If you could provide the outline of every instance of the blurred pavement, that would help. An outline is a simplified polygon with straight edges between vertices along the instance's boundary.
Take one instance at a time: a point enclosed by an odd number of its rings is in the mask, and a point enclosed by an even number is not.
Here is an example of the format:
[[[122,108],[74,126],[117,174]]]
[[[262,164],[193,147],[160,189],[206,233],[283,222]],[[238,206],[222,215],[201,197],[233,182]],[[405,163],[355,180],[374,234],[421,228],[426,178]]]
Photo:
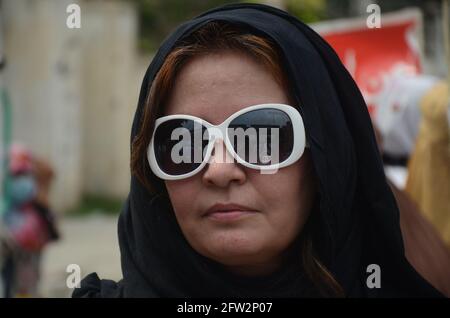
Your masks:
[[[111,216],[99,214],[94,214],[88,216],[66,217],[60,219],[58,224],[62,238],[57,242],[50,244],[43,255],[41,271],[41,278],[39,290],[42,297],[70,297],[72,290],[66,286],[66,279],[70,273],[66,273],[66,269],[69,264],[76,264],[80,266],[82,278],[92,272],[97,272],[100,278],[104,278],[116,280],[121,279],[120,258],[117,235],[117,221],[118,215]]]

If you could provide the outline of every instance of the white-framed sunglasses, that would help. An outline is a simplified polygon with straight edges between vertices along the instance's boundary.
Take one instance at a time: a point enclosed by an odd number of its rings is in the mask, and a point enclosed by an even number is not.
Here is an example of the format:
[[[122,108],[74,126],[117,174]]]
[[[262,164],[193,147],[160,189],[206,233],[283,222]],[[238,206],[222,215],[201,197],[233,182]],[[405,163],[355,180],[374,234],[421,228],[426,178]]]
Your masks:
[[[250,106],[240,110],[230,116],[222,123],[218,125],[214,125],[205,120],[195,116],[180,114],[165,116],[157,119],[147,153],[149,164],[153,173],[158,177],[165,180],[177,180],[190,177],[201,171],[210,160],[217,141],[221,139],[225,145],[227,157],[248,168],[259,170],[265,174],[275,173],[278,169],[291,165],[300,159],[307,145],[303,120],[298,110],[292,106],[283,104],[270,103]],[[214,154],[214,160],[222,160],[215,149]],[[223,149],[222,145],[219,149]]]

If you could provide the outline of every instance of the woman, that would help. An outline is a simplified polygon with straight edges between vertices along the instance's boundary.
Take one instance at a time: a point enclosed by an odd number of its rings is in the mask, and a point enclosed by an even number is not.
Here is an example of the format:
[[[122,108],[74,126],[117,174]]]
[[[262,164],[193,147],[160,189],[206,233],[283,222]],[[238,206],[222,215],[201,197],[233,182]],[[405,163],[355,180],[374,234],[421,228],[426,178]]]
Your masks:
[[[313,297],[439,296],[438,292],[423,279],[405,259],[395,199],[386,181],[366,105],[356,85],[332,49],[311,29],[283,11],[263,5],[235,4],[213,9],[182,25],[163,43],[145,75],[132,129],[131,189],[119,221],[119,238],[124,279],[117,283],[98,279],[96,274],[89,275],[74,293],[75,297],[194,297],[200,296]],[[236,132],[239,128],[274,128],[261,145],[259,129],[255,140],[248,136],[244,153],[229,137],[229,131]],[[270,155],[251,159],[246,153],[257,140],[257,156],[262,148],[271,148]],[[372,264],[377,265],[381,272],[370,277]]]

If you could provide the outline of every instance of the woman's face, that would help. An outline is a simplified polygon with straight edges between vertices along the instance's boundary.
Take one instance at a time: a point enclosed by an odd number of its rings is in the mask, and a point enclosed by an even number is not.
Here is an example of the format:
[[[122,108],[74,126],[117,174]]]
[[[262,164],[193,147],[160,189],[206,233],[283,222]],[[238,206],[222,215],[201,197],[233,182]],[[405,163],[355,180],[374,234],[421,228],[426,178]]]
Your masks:
[[[214,160],[207,164],[201,172],[187,179],[165,182],[180,228],[190,245],[199,253],[226,266],[232,271],[250,275],[256,275],[270,272],[278,266],[282,260],[283,254],[301,231],[307,219],[314,199],[315,189],[314,175],[308,151],[306,151],[300,160],[290,166],[280,169],[274,174],[262,174],[258,171],[224,160]],[[215,124],[220,124],[233,113],[247,106],[264,103],[277,103],[290,104],[286,92],[276,82],[270,72],[244,53],[229,51],[223,51],[193,58],[183,67],[177,77],[164,115],[181,114],[194,115]],[[248,212],[207,214],[208,210],[216,204],[234,204],[245,207]],[[216,144],[215,153],[219,153],[217,146],[225,153],[225,145],[220,142]]]

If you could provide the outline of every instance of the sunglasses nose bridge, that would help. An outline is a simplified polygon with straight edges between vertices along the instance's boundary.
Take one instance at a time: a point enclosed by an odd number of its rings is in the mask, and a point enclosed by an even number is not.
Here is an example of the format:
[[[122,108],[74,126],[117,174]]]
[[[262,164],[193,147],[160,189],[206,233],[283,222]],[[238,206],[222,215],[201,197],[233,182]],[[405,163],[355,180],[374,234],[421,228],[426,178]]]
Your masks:
[[[217,127],[212,127],[208,128],[208,133],[210,142],[211,141],[216,141],[218,139],[224,139],[223,136],[221,129],[220,129]]]
[[[226,137],[222,127],[217,126],[213,127],[208,127],[209,141],[211,149],[210,150],[211,156],[208,161],[210,163],[233,163],[234,159],[231,153],[229,152],[226,141]]]

